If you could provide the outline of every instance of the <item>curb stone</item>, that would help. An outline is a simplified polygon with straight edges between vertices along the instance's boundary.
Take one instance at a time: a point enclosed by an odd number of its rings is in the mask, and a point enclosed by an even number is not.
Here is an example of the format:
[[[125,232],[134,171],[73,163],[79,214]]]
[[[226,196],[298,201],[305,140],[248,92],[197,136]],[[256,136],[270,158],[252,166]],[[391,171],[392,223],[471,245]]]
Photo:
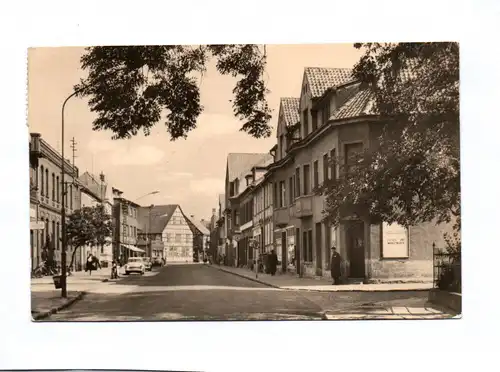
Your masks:
[[[47,318],[56,313],[67,308],[76,302],[83,298],[83,297],[86,293],[85,291],[81,291],[79,294],[67,302],[59,306],[48,311],[46,311],[39,313],[33,314],[32,312],[32,318],[34,321],[41,320]]]
[[[424,291],[428,292],[430,290],[425,288],[411,289],[398,288],[392,289],[364,289],[362,290],[357,288],[349,289],[339,289],[334,291],[330,290],[309,288],[292,288],[282,287],[254,278],[225,269],[221,267],[213,266],[209,266],[215,269],[241,277],[246,279],[252,281],[274,288],[287,291],[317,292],[329,293],[340,292],[410,292],[424,292]]]
[[[235,272],[228,270],[226,270],[220,267],[214,266],[211,265],[210,267],[217,270],[232,274],[239,277],[255,282],[274,288],[279,289],[284,289],[280,287],[279,286],[268,283],[260,280],[256,278],[249,277]]]

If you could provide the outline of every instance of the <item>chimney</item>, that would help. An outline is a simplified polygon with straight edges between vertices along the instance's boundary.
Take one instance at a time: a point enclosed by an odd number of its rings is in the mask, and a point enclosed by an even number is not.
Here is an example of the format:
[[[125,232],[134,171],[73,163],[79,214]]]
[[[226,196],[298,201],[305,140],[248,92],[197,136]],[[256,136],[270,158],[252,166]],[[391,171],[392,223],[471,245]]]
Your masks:
[[[100,175],[100,181],[104,183],[105,183],[105,176],[103,172],[101,172]]]
[[[190,215],[190,217],[194,219],[194,215]]]
[[[212,211],[212,215],[215,216],[216,214],[216,208],[213,208]]]

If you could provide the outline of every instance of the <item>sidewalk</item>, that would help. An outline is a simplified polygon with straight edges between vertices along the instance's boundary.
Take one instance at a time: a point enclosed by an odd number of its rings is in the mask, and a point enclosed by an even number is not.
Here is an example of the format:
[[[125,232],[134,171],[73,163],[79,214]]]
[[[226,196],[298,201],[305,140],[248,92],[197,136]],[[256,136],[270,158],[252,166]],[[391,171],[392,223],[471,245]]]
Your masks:
[[[35,320],[46,318],[52,314],[69,306],[83,297],[88,292],[111,293],[117,292],[112,290],[115,283],[123,278],[123,273],[119,272],[122,276],[115,280],[110,280],[111,268],[107,268],[95,271],[90,276],[88,272],[74,272],[71,276],[67,277],[67,290],[68,288],[67,298],[61,298],[61,290],[54,287],[52,276],[31,279],[31,303],[32,315]],[[130,289],[124,286],[118,292],[122,292]]]
[[[244,268],[237,268],[225,266],[209,265],[213,268],[242,277],[272,287],[289,290],[317,291],[322,292],[352,292],[357,291],[376,292],[381,291],[385,292],[390,291],[418,291],[422,290],[429,291],[432,287],[432,283],[405,283],[383,284],[362,284],[332,285],[330,280],[323,278],[300,278],[291,274],[276,274],[274,277],[268,274],[260,273],[256,279],[256,273]]]
[[[421,319],[447,319],[461,317],[458,315],[452,314],[436,308],[427,306],[423,307],[390,306],[389,306],[362,306],[352,309],[347,309],[333,312],[328,310],[324,315],[324,320],[398,320]]]

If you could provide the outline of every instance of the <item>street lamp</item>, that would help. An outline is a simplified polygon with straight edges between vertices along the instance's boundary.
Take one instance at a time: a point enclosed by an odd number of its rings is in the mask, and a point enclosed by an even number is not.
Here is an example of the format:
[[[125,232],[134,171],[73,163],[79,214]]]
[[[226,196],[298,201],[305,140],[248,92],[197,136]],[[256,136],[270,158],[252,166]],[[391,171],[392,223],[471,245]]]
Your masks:
[[[152,195],[158,194],[161,191],[152,191],[137,198],[136,201],[137,201],[147,196]]]
[[[61,187],[62,191],[61,210],[61,235],[62,233],[61,241],[62,245],[61,258],[61,276],[60,280],[61,288],[61,297],[65,298],[67,297],[66,266],[66,246],[67,242],[66,235],[66,211],[65,198],[67,194],[66,184],[65,179],[65,169],[64,142],[65,144],[64,133],[65,126],[64,119],[64,112],[66,104],[71,98],[80,93],[83,88],[76,90],[67,97],[63,103],[61,111]]]

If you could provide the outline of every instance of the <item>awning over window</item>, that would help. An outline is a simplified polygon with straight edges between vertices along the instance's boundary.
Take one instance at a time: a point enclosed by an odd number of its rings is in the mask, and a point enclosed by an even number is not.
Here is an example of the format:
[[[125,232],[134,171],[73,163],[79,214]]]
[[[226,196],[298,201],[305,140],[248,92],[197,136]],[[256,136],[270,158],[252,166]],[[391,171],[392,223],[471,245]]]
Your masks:
[[[121,244],[121,246],[132,251],[137,252],[145,253],[145,250],[141,249],[131,245],[125,244]]]

